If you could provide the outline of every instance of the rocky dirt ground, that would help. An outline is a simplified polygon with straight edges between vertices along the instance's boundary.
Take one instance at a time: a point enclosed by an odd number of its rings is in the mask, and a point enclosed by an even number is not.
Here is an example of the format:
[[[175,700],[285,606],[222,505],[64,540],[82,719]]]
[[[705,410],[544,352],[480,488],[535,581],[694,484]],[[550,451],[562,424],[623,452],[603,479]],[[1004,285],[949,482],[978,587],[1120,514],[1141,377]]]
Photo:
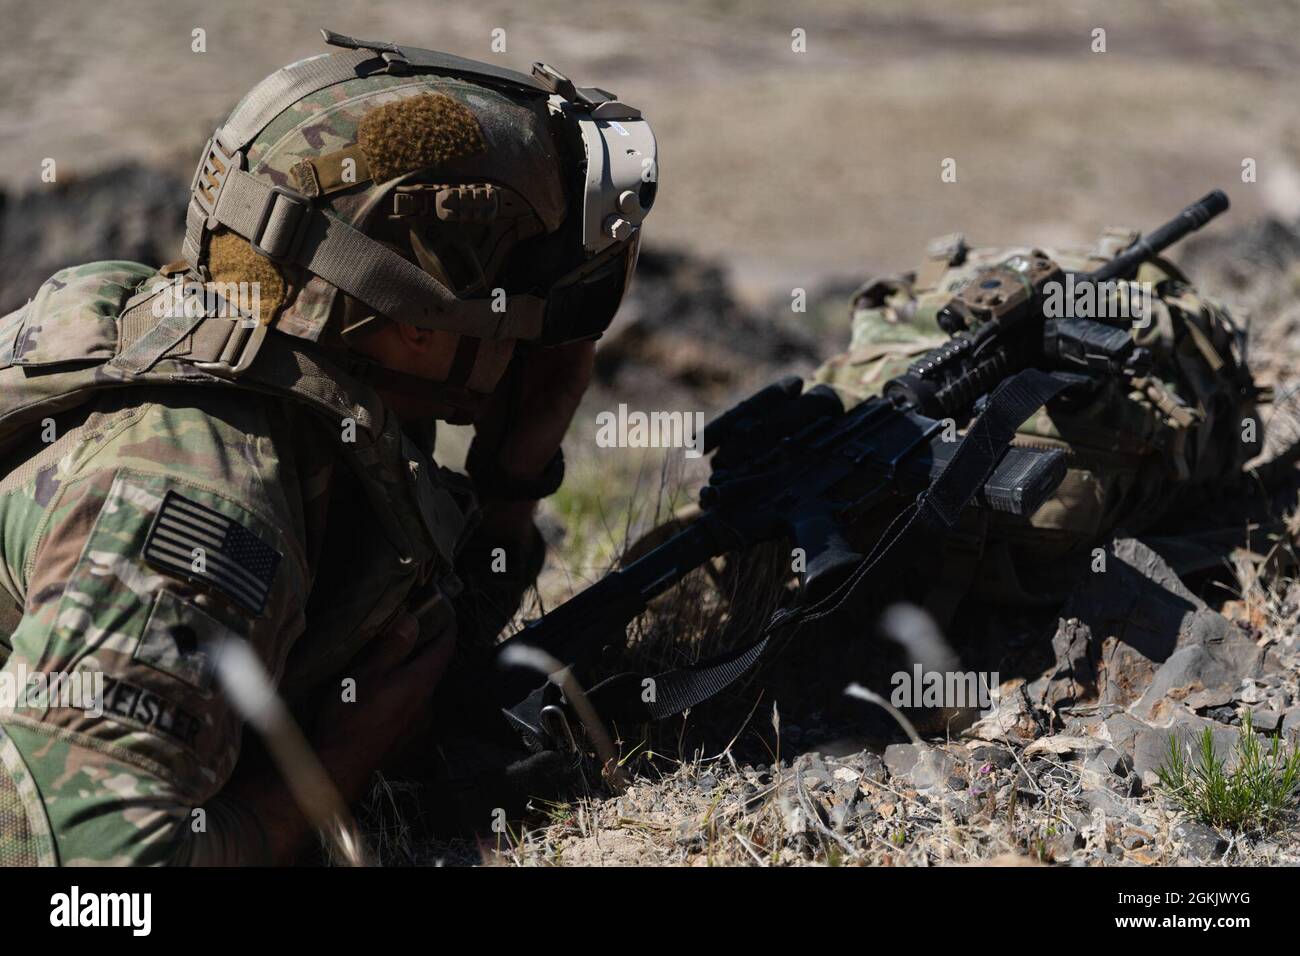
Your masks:
[[[192,161],[212,125],[257,76],[318,49],[314,28],[417,42],[483,58],[492,28],[508,29],[510,66],[544,58],[623,94],[655,120],[663,151],[663,190],[634,292],[600,350],[596,386],[575,423],[566,488],[547,503],[542,522],[556,554],[540,586],[547,607],[610,566],[629,539],[686,498],[704,471],[653,455],[612,457],[593,445],[594,414],[621,402],[712,412],[780,373],[806,372],[845,343],[847,291],[870,273],[913,267],[928,238],[960,227],[976,242],[1089,242],[1106,222],[1152,225],[1216,184],[1231,192],[1234,214],[1177,256],[1203,287],[1252,320],[1253,366],[1287,396],[1300,348],[1300,127],[1293,109],[1300,9],[1288,2],[1075,3],[1057,8],[995,0],[665,2],[617,9],[596,0],[520,5],[500,0],[431,8],[415,1],[258,5],[145,0],[130,7],[1,0],[0,78],[10,93],[0,104],[0,312],[18,306],[57,267],[98,258],[174,259]],[[507,865],[595,864],[760,865],[1013,863],[1091,865],[1300,863],[1294,819],[1275,832],[1219,830],[1189,819],[1156,786],[1169,741],[1207,728],[1225,753],[1248,713],[1257,732],[1282,737],[1300,728],[1300,597],[1285,547],[1265,563],[1231,552],[1221,574],[1179,579],[1177,542],[1123,539],[1108,543],[1113,573],[1084,580],[1058,614],[994,622],[993,650],[1014,661],[993,712],[924,728],[916,743],[877,706],[841,693],[856,671],[790,663],[792,676],[766,675],[723,703],[645,738],[626,729],[619,742],[632,785],[538,810],[529,827],[489,845],[410,845],[399,820],[372,834],[392,862],[474,861]],[[715,638],[720,619],[688,596],[636,631],[635,652],[665,654],[665,634],[688,655]],[[1285,408],[1267,423],[1274,452],[1300,435]],[[1266,503],[1284,538],[1293,538],[1291,492]],[[803,675],[844,674],[818,694],[798,685]],[[1106,27],[1110,53],[1088,53],[1090,30]],[[210,54],[190,53],[190,29],[208,29]],[[957,158],[958,183],[939,184],[939,160]],[[808,54],[790,53],[790,29],[808,30]],[[38,182],[44,157],[59,161],[58,183]],[[793,288],[809,290],[809,312],[790,313]],[[1258,161],[1258,183],[1239,181],[1244,157]],[[464,435],[444,439],[451,463]]]
[[[1137,541],[1122,540],[1112,546],[1128,581],[1082,586],[1067,605],[1051,643],[1059,656],[1039,680],[1003,682],[999,705],[964,732],[848,752],[843,739],[827,750],[822,713],[805,714],[803,727],[784,727],[763,708],[744,731],[765,738],[772,754],[766,761],[737,760],[731,753],[664,764],[663,776],[640,779],[622,795],[591,801],[525,836],[498,860],[511,863],[854,864],[1048,863],[1086,865],[1201,863],[1274,864],[1300,861],[1300,848],[1292,832],[1259,833],[1218,830],[1183,815],[1158,789],[1157,770],[1167,761],[1171,734],[1184,741],[1208,726],[1221,753],[1229,754],[1247,710],[1258,733],[1290,735],[1300,727],[1296,690],[1295,594],[1288,589],[1263,632],[1239,627],[1186,591],[1159,558]],[[830,721],[842,734],[845,720]]]

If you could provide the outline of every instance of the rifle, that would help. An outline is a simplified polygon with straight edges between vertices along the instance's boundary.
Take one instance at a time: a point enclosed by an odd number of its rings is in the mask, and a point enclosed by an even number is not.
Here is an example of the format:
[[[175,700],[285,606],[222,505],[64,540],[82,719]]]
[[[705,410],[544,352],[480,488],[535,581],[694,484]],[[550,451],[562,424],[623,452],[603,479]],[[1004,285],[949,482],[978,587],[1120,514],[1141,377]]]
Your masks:
[[[797,606],[779,612],[757,640],[736,652],[651,677],[623,673],[587,692],[606,718],[640,721],[671,715],[715,695],[757,662],[776,628],[824,620],[849,608],[860,588],[885,584],[951,528],[970,500],[992,510],[1029,517],[1055,491],[1066,471],[1063,451],[1008,447],[1018,425],[1049,400],[1086,394],[1107,376],[1143,374],[1150,360],[1125,328],[1088,318],[1046,316],[1044,306],[1052,283],[1066,279],[1063,269],[1041,252],[1011,258],[976,275],[938,315],[952,337],[884,386],[883,394],[846,411],[830,387],[803,389],[799,378],[787,378],[763,388],[705,426],[703,451],[713,454],[711,477],[699,494],[700,518],[652,551],[616,570],[527,626],[501,645],[534,647],[580,672],[596,660],[605,646],[625,640],[625,628],[654,599],[711,558],[771,540],[792,539],[803,559]],[[1072,277],[1075,285],[1127,279],[1146,261],[1229,208],[1226,194],[1216,190],[1093,272]],[[518,666],[504,669],[498,701],[516,728],[545,740],[545,714],[555,706],[560,693],[550,681],[538,687],[538,675]],[[844,529],[893,502],[902,504],[869,554],[860,554],[845,540]],[[971,421],[964,438],[952,441],[953,424]]]

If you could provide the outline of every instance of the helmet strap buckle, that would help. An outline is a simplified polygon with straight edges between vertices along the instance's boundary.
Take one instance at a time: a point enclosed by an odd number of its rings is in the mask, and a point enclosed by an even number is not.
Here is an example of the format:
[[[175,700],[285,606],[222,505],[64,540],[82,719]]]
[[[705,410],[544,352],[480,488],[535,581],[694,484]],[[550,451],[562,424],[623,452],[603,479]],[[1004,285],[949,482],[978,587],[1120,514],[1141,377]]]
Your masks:
[[[190,191],[195,200],[207,217],[207,229],[212,230],[218,227],[214,215],[222,191],[232,169],[242,169],[243,155],[239,149],[227,151],[220,141],[222,130],[217,130],[208,140],[192,180]]]

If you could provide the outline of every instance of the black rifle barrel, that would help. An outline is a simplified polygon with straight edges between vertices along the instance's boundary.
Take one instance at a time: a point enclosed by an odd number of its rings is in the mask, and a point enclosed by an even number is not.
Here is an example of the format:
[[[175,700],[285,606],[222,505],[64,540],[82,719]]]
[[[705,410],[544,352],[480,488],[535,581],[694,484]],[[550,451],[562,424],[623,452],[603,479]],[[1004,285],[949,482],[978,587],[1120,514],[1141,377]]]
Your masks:
[[[1214,190],[1198,201],[1188,206],[1172,219],[1148,235],[1140,238],[1126,250],[1090,274],[1088,278],[1094,281],[1106,281],[1130,276],[1141,264],[1198,229],[1228,209],[1230,204],[1227,196],[1222,190]]]

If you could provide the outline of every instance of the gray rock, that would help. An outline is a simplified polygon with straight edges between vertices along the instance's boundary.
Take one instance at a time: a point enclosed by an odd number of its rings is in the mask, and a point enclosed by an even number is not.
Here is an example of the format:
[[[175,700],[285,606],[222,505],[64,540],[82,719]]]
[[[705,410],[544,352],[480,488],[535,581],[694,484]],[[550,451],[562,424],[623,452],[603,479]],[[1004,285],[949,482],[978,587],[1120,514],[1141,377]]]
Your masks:
[[[1049,839],[1046,851],[1048,858],[1056,862],[1065,862],[1069,860],[1075,850],[1082,848],[1085,842],[1080,833],[1074,830],[1066,830]]]
[[[1134,716],[1157,723],[1165,723],[1188,711],[1181,701],[1188,696],[1186,689],[1233,693],[1244,680],[1255,676],[1263,670],[1265,652],[1222,617],[1207,610],[1193,615],[1192,622],[1203,625],[1201,639],[1179,648],[1159,667],[1146,691],[1133,709]]]
[[[935,787],[947,780],[957,766],[957,762],[945,751],[920,745],[908,744],[892,744],[885,749],[884,762],[892,777],[904,781],[919,790]]]
[[[1083,790],[1079,795],[1078,799],[1093,811],[1101,810],[1109,819],[1136,825],[1144,822],[1139,812],[1123,797],[1107,789]]]
[[[879,784],[885,782],[887,775],[885,766],[880,756],[868,751],[861,754],[856,765],[851,760],[847,763],[859,770],[865,780]]]
[[[1134,769],[1138,777],[1148,786],[1153,786],[1156,781],[1155,772],[1169,762],[1171,738],[1177,737],[1180,747],[1185,753],[1189,746],[1194,753],[1199,751],[1201,736],[1206,728],[1212,732],[1215,753],[1229,762],[1230,767],[1238,736],[1237,731],[1218,723],[1190,714],[1178,724],[1170,728],[1149,728],[1139,734],[1135,744],[1134,759]]]
[[[1123,847],[1127,850],[1137,849],[1150,843],[1152,839],[1152,835],[1146,831],[1135,829],[1127,829],[1124,833],[1121,840]]]
[[[1208,709],[1229,702],[1244,678],[1260,676],[1266,655],[1233,624],[1190,592],[1160,555],[1140,541],[1118,538],[1109,544],[1105,572],[1087,574],[1067,600],[1054,641],[1056,664],[1029,689],[1044,707],[1090,695],[1091,682],[1095,682],[1095,697],[1102,706],[1130,707],[1135,718],[1166,725],[1182,712]],[[1112,733],[1118,750],[1126,751],[1120,739]]]
[[[1112,742],[1113,747],[1132,762],[1136,741],[1139,734],[1148,729],[1148,725],[1126,713],[1120,713],[1107,719],[1105,725]]]
[[[1252,727],[1257,732],[1270,735],[1278,732],[1281,728],[1284,714],[1282,712],[1265,707],[1257,707],[1251,710]]]
[[[1164,558],[1147,544],[1135,538],[1117,538],[1111,542],[1110,550],[1112,555],[1149,580],[1182,600],[1198,606],[1204,606],[1202,602],[1186,587],[1173,569]]]
[[[977,745],[969,748],[972,763],[978,767],[986,764],[999,769],[1009,769],[1015,762],[1014,757],[1006,748],[989,745]]]
[[[1197,861],[1207,861],[1219,858],[1227,851],[1227,841],[1216,831],[1207,825],[1193,821],[1185,821],[1176,825],[1173,830],[1174,837],[1179,842],[1184,853]]]
[[[1203,712],[1209,709],[1221,707],[1230,704],[1234,698],[1231,688],[1225,687],[1195,691],[1187,696],[1184,702],[1190,709],[1199,712]]]
[[[814,773],[807,773],[802,776],[802,783],[805,789],[809,792],[830,792],[832,789],[831,783],[819,775]]]
[[[912,784],[920,789],[943,786],[960,764],[944,750],[932,750],[919,759],[912,773]]]
[[[1073,714],[1066,716],[1062,733],[1069,736],[1097,737],[1105,721],[1106,716],[1099,711],[1095,713],[1083,715]]]
[[[837,781],[833,790],[834,795],[837,805],[848,805],[858,800],[861,794],[857,780],[850,781]]]
[[[1252,676],[1242,681],[1234,693],[1234,700],[1247,704],[1254,705],[1262,703],[1264,698],[1263,692]]]
[[[832,774],[824,761],[816,754],[805,754],[797,761],[795,766],[802,775],[804,786],[810,789],[815,789],[822,784],[829,785],[832,779]]]
[[[903,779],[907,777],[916,763],[920,752],[924,748],[913,744],[891,744],[886,747],[883,757],[883,762],[892,777]]]
[[[1023,769],[1017,772],[1014,785],[1016,793],[1023,799],[1033,801],[1041,799],[1043,795],[1039,787],[1035,782]]]
[[[1167,659],[1183,639],[1184,622],[1205,605],[1185,588],[1167,564],[1152,549],[1133,539],[1115,539],[1108,545],[1105,572],[1087,574],[1071,594],[1060,614],[1063,620],[1075,619],[1091,634],[1092,671],[1098,675],[1097,697],[1100,703],[1126,706],[1143,695],[1159,664]],[[1077,662],[1066,662],[1065,670],[1076,677],[1081,672]],[[1064,670],[1059,659],[1055,671]]]
[[[1097,655],[1094,651],[1092,634],[1087,624],[1073,617],[1062,617],[1051,641],[1056,663],[1041,677],[1028,686],[1027,693],[1039,708],[1054,711],[1063,706],[1096,697],[1098,676],[1096,666]]]
[[[1121,777],[1127,776],[1129,771],[1129,762],[1124,755],[1114,749],[1107,747],[1087,759],[1084,765],[1086,769],[1096,772]]]
[[[1131,793],[1132,782],[1136,782],[1136,777],[1129,776],[1132,765],[1130,758],[1109,747],[1088,758],[1080,773],[1080,783],[1084,790],[1108,789],[1125,794]]]
[[[1105,746],[1105,741],[1093,736],[1073,736],[1061,733],[1041,737],[1025,748],[1022,756],[1040,758],[1046,756],[1055,761],[1078,761],[1098,752]]]
[[[1205,717],[1210,720],[1227,725],[1236,726],[1240,724],[1240,717],[1234,705],[1225,705],[1207,709],[1204,713]]]
[[[1074,829],[1078,831],[1082,831],[1091,824],[1091,818],[1090,814],[1071,806],[1062,807],[1062,814]]]
[[[943,808],[953,823],[962,824],[968,821],[972,814],[975,806],[970,797],[963,793],[948,793],[943,800]]]
[[[1289,735],[1294,731],[1300,732],[1300,705],[1287,709],[1284,714],[1282,727],[1284,735]]]

